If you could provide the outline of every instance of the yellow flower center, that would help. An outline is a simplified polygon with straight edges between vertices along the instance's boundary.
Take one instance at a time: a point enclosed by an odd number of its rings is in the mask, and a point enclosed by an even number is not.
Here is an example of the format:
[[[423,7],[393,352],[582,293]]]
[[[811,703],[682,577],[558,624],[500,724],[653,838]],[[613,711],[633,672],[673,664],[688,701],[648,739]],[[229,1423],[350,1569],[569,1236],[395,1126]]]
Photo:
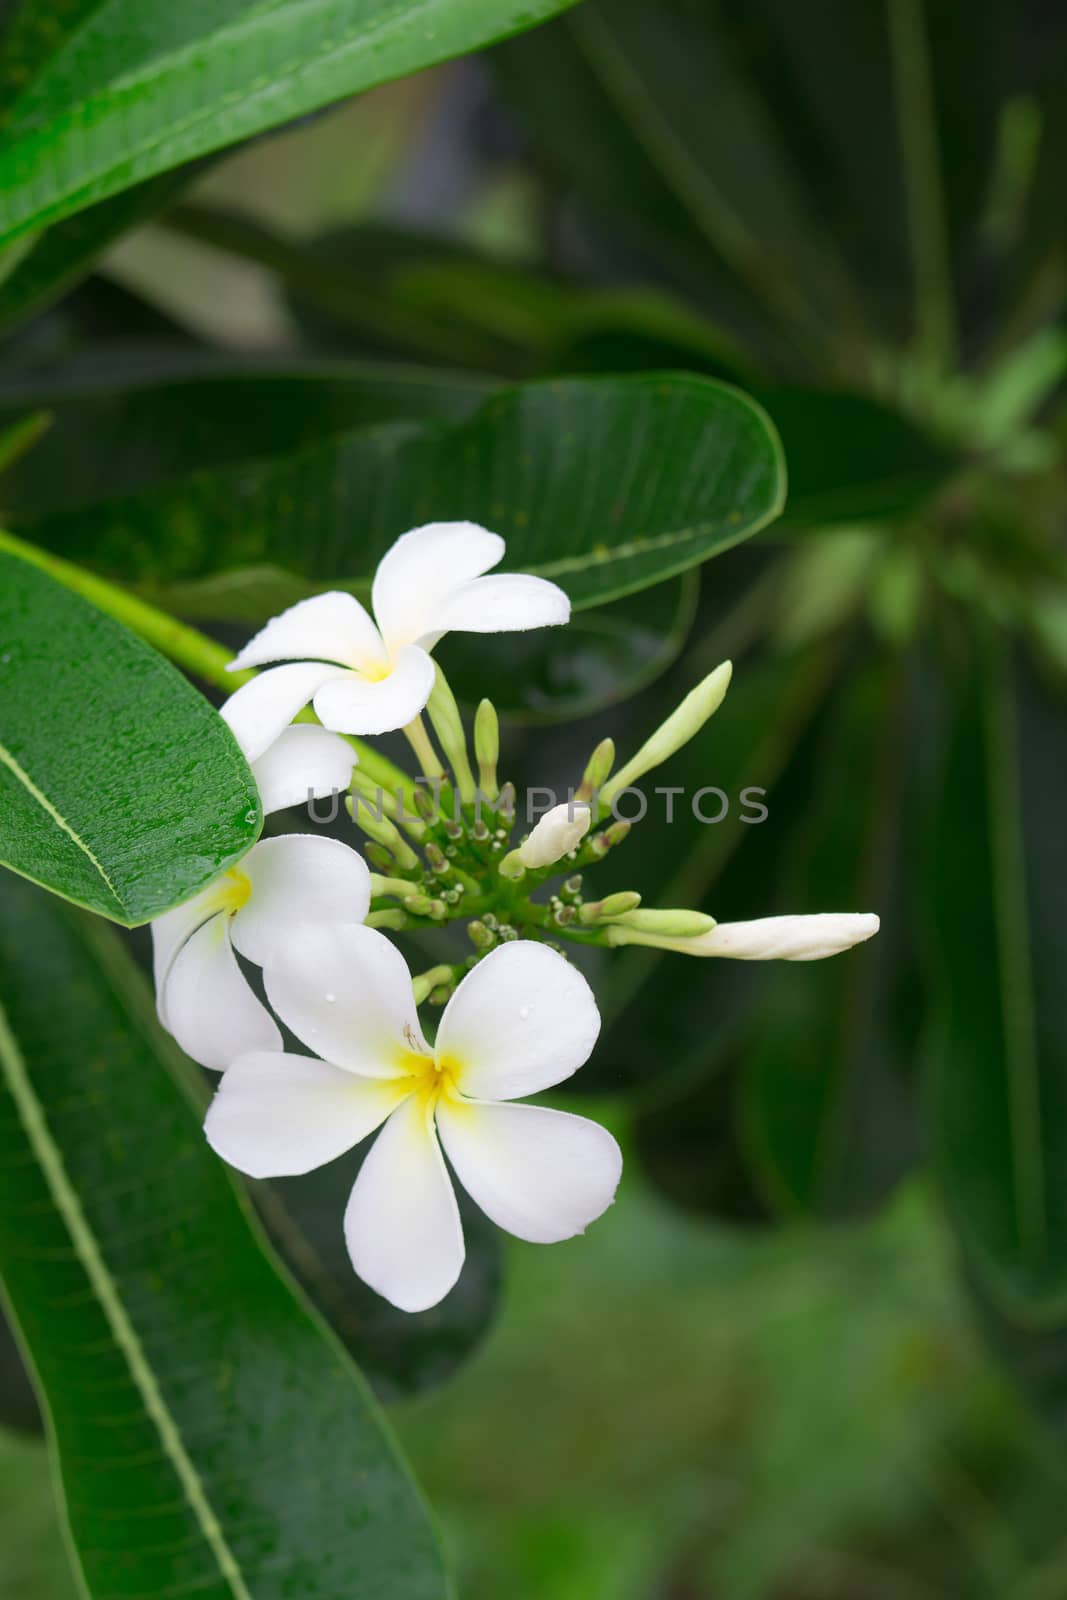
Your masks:
[[[221,908],[231,915],[237,912],[248,900],[252,892],[252,882],[239,867],[233,867],[225,873],[219,883],[219,891]]]
[[[458,1083],[461,1071],[460,1064],[450,1057],[441,1061],[417,1051],[405,1049],[398,1052],[396,1063],[400,1073],[411,1082],[411,1090],[426,1102],[427,1109],[431,1109],[442,1096],[456,1102],[461,1098]]]

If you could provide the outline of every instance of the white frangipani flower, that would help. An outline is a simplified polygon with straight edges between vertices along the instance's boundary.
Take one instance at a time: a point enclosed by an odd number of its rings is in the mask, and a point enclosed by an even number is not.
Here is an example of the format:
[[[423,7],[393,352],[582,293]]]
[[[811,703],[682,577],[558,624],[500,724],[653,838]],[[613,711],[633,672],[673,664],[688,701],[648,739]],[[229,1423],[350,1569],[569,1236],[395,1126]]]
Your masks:
[[[557,805],[540,817],[529,835],[518,848],[516,854],[523,867],[533,869],[549,866],[562,859],[580,843],[591,826],[592,812],[589,804],[574,799]]]
[[[571,606],[563,589],[541,578],[519,574],[483,575],[504,557],[504,539],[473,523],[432,523],[402,535],[380,561],[372,585],[373,618],[351,594],[332,591],[298,603],[267,624],[233,660],[231,671],[284,661],[238,690],[227,704],[227,717],[245,748],[259,754],[310,700],[324,727],[348,734],[381,734],[410,724],[426,705],[434,685],[434,667],[429,653],[444,634],[451,631],[486,633],[525,630],[568,622]]]
[[[264,970],[267,994],[276,1013],[321,1059],[259,1049],[237,1059],[225,1074],[205,1123],[207,1138],[223,1159],[254,1178],[303,1174],[342,1155],[385,1123],[359,1172],[343,1221],[354,1270],[375,1290],[404,1311],[421,1311],[439,1302],[457,1281],[464,1258],[464,1240],[456,1198],[441,1146],[462,1186],[496,1224],[527,1241],[552,1243],[580,1233],[611,1204],[621,1173],[621,1152],[609,1132],[583,1117],[513,1102],[566,1079],[588,1058],[599,1032],[599,1015],[589,984],[563,958],[543,945],[523,940],[497,947],[462,980],[442,1015],[433,1048],[420,1029],[409,971],[397,950],[372,928],[309,929]]]
[[[879,916],[869,913],[822,913],[807,915],[783,915],[740,922],[716,924],[710,931],[692,937],[674,936],[618,926],[607,929],[608,942],[614,945],[641,944],[702,957],[719,957],[747,960],[774,960],[807,961],[827,958],[841,953],[873,937],[880,928]]]
[[[345,844],[325,836],[294,834],[261,840],[236,864],[193,898],[152,922],[154,970],[159,1019],[187,1054],[204,1066],[221,1072],[236,1056],[252,1049],[281,1050],[283,1041],[276,1023],[245,980],[234,952],[262,967],[305,924],[363,921],[370,904],[370,874],[362,858]],[[355,756],[341,737],[311,725],[288,728],[253,764],[265,814],[348,787]]]

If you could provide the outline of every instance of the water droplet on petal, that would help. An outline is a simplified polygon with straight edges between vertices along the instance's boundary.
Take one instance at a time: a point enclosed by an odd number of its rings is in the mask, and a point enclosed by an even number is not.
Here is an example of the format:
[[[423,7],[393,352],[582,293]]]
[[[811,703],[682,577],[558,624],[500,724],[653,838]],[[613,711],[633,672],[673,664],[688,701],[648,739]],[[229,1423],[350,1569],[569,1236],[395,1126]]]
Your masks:
[[[520,1020],[525,1021],[529,1018],[531,1008],[527,1005],[520,1007],[519,1014]]]
[[[331,992],[327,992],[324,997],[326,1002],[333,1004],[336,1000],[336,995]]]

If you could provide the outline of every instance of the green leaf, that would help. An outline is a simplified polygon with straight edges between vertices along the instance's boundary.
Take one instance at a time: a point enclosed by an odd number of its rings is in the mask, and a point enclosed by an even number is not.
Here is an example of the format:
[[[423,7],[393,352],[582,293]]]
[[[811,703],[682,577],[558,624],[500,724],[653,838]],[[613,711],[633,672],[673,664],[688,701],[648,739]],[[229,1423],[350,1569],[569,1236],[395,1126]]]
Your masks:
[[[40,1432],[42,1427],[40,1409],[18,1345],[6,1319],[0,1312],[0,1427],[26,1432]]]
[[[267,7],[244,0],[191,0],[186,6],[146,11],[140,0],[101,0],[78,8],[77,24],[51,53],[10,109],[0,165],[0,241],[14,238],[169,169],[349,95],[475,49],[560,11],[567,0],[359,0],[278,0]]]
[[[96,259],[125,232],[155,215],[194,174],[185,169],[152,179],[47,230],[32,240],[10,272],[0,276],[0,333],[4,333],[63,294],[88,273]]]
[[[759,407],[730,386],[680,374],[656,374],[633,378],[554,381],[520,387],[491,397],[469,421],[451,428],[406,422],[342,434],[288,458],[247,464],[162,485],[157,491],[33,524],[36,540],[70,557],[100,562],[127,579],[143,576],[182,581],[265,561],[299,577],[291,598],[307,592],[307,584],[365,590],[380,555],[402,531],[430,520],[471,519],[492,527],[507,539],[506,569],[539,574],[561,583],[578,609],[599,605],[681,573],[756,532],[779,513],[784,491],[784,469],[776,433]]]
[[[782,528],[807,528],[897,515],[917,508],[958,466],[958,457],[888,407],[858,394],[790,388],[756,389],[752,393],[767,411],[780,434],[789,470],[789,491]]]
[[[471,1355],[487,1333],[499,1306],[502,1270],[500,1232],[462,1192],[458,1193],[466,1251],[464,1266],[457,1284],[439,1305],[417,1315],[398,1311],[367,1287],[353,1274],[340,1221],[368,1148],[361,1148],[305,1177],[250,1183],[249,1191],[276,1250],[322,1316],[327,1320],[382,1400],[392,1401],[446,1381]]]
[[[128,926],[146,921],[194,894],[245,854],[258,837],[263,817],[255,781],[228,728],[202,696],[153,649],[36,567],[0,550],[0,862],[68,899]]]
[[[266,1258],[225,1170],[203,1139],[196,1110],[170,1073],[177,1057],[157,1026],[146,987],[112,931],[16,882],[0,898],[0,1159],[6,1200],[0,1211],[0,1278],[44,1403],[74,1549],[93,1600],[188,1591],[228,1600],[445,1600],[449,1585],[424,1507],[355,1369]]]
[[[202,352],[169,352],[148,358],[106,348],[47,377],[35,372],[0,377],[0,425],[15,422],[31,410],[48,410],[55,422],[49,436],[4,479],[2,501],[12,520],[22,522],[226,464],[296,452],[341,431],[402,418],[465,419],[496,386],[476,376],[300,357],[268,361]]]
[[[778,911],[874,911],[882,917],[882,931],[860,948],[817,963],[771,963],[742,1049],[741,1130],[750,1165],[768,1202],[781,1211],[833,1216],[859,1214],[879,1205],[914,1161],[918,1142],[910,1087],[922,1017],[902,849],[908,833],[903,812],[910,732],[910,709],[901,667],[882,662],[849,665],[817,754],[818,779],[805,815],[797,821],[793,848],[780,879]]]
[[[938,1024],[928,1086],[933,1154],[941,1185],[972,1268],[990,1294],[1009,1311],[1034,1321],[1067,1317],[1067,1021],[1062,992],[1067,950],[1062,901],[1067,862],[1059,789],[1067,761],[1067,726],[1062,705],[1021,661],[1010,662],[1000,642],[989,639],[954,688],[952,723],[945,734],[946,763],[928,864],[929,907],[940,971]]]

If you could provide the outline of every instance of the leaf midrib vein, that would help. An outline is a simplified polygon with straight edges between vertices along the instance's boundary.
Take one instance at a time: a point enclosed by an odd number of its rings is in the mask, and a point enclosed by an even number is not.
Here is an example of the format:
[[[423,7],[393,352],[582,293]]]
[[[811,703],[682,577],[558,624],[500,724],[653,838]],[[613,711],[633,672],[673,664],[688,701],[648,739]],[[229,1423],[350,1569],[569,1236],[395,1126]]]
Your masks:
[[[120,913],[126,912],[124,902],[115,884],[94,851],[57,808],[8,748],[0,741],[0,763],[7,767],[17,781],[60,829],[68,836],[89,861],[108,889]]]
[[[25,1132],[39,1164],[54,1203],[66,1227],[74,1249],[117,1344],[126,1359],[130,1375],[159,1434],[161,1444],[221,1574],[235,1600],[253,1600],[208,1497],[197,1468],[185,1448],[178,1423],[170,1411],[137,1331],[127,1314],[117,1286],[65,1166],[61,1150],[53,1136],[43,1108],[33,1088],[25,1062],[2,1006],[0,1006],[0,1063]]]

